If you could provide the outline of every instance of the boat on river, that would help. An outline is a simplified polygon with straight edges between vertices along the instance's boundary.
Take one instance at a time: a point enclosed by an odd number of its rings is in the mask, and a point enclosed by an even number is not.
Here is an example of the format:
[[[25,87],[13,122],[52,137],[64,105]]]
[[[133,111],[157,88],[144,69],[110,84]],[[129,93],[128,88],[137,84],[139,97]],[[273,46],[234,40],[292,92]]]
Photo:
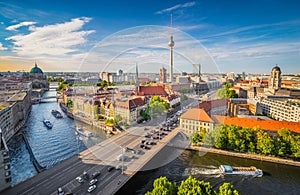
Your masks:
[[[88,131],[83,129],[83,128],[76,127],[75,132],[76,134],[81,135],[85,137],[91,137],[92,135],[92,133]]]
[[[63,115],[57,110],[52,110],[51,112],[54,117],[57,118],[63,118]]]
[[[225,175],[246,175],[260,177],[263,175],[263,171],[261,169],[257,169],[257,168],[253,166],[247,167],[236,167],[228,165],[220,165],[219,170],[220,168],[221,173]]]
[[[53,125],[49,120],[44,120],[43,122],[46,127],[50,129],[52,129]]]

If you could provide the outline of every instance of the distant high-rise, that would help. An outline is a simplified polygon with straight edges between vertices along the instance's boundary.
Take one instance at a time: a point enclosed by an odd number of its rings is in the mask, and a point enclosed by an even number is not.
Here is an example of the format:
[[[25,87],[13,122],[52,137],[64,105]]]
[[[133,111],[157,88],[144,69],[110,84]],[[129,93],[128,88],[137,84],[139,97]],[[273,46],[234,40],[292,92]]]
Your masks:
[[[160,70],[160,83],[166,83],[166,70],[163,66]]]
[[[137,87],[139,84],[138,71],[138,64],[136,62],[136,83]]]
[[[173,48],[175,44],[173,40],[172,29],[172,15],[171,13],[170,22],[170,40],[168,44],[168,45],[170,48],[170,67],[169,82],[172,83],[173,79]]]

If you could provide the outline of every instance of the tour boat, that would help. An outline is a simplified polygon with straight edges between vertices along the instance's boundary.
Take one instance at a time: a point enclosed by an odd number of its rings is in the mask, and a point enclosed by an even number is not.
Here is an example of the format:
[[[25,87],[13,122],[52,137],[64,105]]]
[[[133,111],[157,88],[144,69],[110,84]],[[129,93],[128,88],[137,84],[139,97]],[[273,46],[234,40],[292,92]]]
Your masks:
[[[63,118],[62,114],[57,110],[52,110],[51,112],[54,117],[59,118]]]
[[[50,129],[52,129],[53,125],[49,120],[44,120],[43,122],[46,127]]]
[[[81,128],[77,127],[76,128],[75,130],[77,134],[78,133],[80,135],[87,137],[91,137],[92,135],[92,133]]]
[[[257,168],[253,166],[247,167],[236,167],[228,165],[220,165],[219,170],[220,168],[221,173],[225,175],[248,175],[252,176],[261,177],[263,175],[263,171],[261,169],[257,169]]]

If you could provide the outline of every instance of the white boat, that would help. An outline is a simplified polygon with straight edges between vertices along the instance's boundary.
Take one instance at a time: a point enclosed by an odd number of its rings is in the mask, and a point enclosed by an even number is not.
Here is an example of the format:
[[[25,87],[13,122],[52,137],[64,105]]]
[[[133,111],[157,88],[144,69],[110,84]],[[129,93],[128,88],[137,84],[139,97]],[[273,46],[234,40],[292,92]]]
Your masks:
[[[43,122],[46,127],[50,129],[52,129],[53,125],[49,120],[44,120]]]
[[[253,166],[247,167],[236,167],[228,165],[220,165],[219,170],[220,168],[221,173],[225,175],[248,175],[252,176],[261,177],[263,175],[263,171],[261,169],[257,169],[257,168]]]
[[[77,127],[76,128],[75,130],[77,134],[78,133],[80,135],[87,137],[91,137],[92,135],[92,133],[81,128]]]

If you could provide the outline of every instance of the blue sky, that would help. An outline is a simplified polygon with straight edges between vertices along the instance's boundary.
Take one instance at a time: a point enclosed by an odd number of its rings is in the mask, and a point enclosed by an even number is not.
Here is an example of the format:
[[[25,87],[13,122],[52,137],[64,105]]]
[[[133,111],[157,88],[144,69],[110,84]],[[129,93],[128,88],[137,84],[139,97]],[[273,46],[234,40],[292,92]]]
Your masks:
[[[175,44],[174,65],[175,72],[192,70],[191,63],[201,63],[203,72],[230,72],[269,73],[272,67],[278,64],[284,73],[300,73],[300,2],[296,0],[255,0],[251,1],[231,0],[173,1],[143,0],[126,2],[122,1],[61,0],[57,1],[41,1],[37,0],[11,1],[0,1],[0,71],[6,71],[29,70],[36,60],[44,71],[100,71],[105,69],[113,71],[119,68],[132,69],[131,64],[139,63],[142,71],[158,72],[161,66],[168,67],[168,49],[170,17],[171,11],[173,18],[173,31]]]

